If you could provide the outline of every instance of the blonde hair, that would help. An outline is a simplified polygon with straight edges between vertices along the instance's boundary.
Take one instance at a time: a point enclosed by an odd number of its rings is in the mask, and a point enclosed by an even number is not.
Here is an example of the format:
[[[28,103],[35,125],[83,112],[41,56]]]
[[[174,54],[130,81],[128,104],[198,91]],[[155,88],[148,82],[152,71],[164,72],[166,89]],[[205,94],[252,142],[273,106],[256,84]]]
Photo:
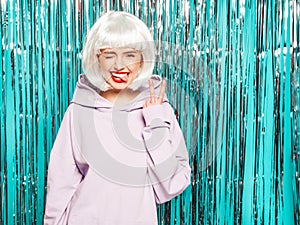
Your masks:
[[[98,60],[99,49],[111,48],[126,47],[132,48],[141,52],[143,60],[139,75],[128,87],[133,90],[136,90],[141,87],[147,85],[147,81],[151,76],[153,71],[155,58],[154,51],[154,43],[153,38],[147,26],[138,18],[131,14],[124,12],[111,11],[101,16],[91,28],[86,37],[82,58],[82,63],[84,72],[91,83],[103,91],[110,89],[110,85],[106,83],[106,82],[101,72]]]

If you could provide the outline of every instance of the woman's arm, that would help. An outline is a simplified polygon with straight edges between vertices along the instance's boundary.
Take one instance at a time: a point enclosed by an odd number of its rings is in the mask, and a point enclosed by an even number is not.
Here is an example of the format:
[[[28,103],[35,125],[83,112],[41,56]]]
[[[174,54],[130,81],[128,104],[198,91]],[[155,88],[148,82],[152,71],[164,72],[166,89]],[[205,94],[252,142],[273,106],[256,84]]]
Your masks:
[[[71,126],[71,113],[69,108],[64,117],[51,152],[49,166],[48,168],[47,195],[44,218],[44,225],[50,225],[66,224],[66,220],[68,215],[68,206],[70,203],[71,199],[77,188],[83,176],[78,169],[74,159]]]
[[[154,190],[157,203],[162,203],[168,201],[183,192],[190,183],[190,176],[191,170],[189,164],[189,159],[183,135],[176,118],[173,110],[169,103],[165,102],[164,103],[150,106],[143,109],[143,114],[146,125],[143,131],[143,138],[149,156],[148,161],[148,174]]]

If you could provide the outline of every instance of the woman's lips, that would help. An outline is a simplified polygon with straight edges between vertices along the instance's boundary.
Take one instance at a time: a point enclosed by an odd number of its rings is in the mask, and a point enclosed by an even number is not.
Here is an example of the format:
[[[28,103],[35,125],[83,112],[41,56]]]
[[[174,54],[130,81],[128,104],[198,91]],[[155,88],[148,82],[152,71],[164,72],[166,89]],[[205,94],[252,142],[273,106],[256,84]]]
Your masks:
[[[129,72],[125,72],[115,71],[113,72],[111,72],[111,76],[113,81],[117,83],[126,83],[128,80]]]
[[[116,77],[112,75],[113,76],[111,76],[113,81],[117,83],[124,83],[127,81],[123,81],[121,78],[117,77]]]

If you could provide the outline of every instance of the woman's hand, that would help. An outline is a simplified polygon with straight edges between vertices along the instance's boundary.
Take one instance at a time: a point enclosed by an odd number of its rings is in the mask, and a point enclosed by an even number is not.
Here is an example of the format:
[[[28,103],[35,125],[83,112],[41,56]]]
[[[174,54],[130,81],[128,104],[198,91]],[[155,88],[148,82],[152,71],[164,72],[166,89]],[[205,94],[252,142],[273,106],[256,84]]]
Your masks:
[[[153,80],[149,80],[148,82],[149,84],[150,94],[150,98],[147,100],[146,101],[143,107],[144,108],[146,108],[150,106],[158,105],[162,104],[165,93],[166,86],[166,82],[164,79],[162,82],[160,91],[159,96],[156,97],[155,94],[154,88],[154,84]]]

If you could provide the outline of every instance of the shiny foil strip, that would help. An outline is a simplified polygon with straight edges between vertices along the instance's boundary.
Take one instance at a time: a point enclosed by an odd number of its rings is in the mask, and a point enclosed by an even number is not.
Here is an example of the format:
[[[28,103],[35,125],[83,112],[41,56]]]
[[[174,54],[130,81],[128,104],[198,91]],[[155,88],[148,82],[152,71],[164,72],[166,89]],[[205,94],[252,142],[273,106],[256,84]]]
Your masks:
[[[231,1],[203,0],[186,1],[166,0],[149,1],[145,0],[69,1],[47,0],[35,1],[5,0],[0,2],[1,24],[0,32],[2,47],[1,55],[0,136],[1,143],[0,158],[0,197],[1,201],[0,224],[42,224],[45,196],[46,177],[50,151],[64,113],[72,97],[78,75],[82,73],[81,62],[81,52],[86,32],[100,15],[109,10],[122,10],[130,12],[142,19],[149,27],[156,41],[156,61],[155,73],[167,78],[168,97],[175,110],[187,142],[192,170],[191,184],[183,194],[158,207],[159,224],[181,225],[208,224],[214,225],[233,224],[250,224],[291,225],[300,223],[300,180],[299,176],[300,130],[300,2],[296,0],[235,0]]]

